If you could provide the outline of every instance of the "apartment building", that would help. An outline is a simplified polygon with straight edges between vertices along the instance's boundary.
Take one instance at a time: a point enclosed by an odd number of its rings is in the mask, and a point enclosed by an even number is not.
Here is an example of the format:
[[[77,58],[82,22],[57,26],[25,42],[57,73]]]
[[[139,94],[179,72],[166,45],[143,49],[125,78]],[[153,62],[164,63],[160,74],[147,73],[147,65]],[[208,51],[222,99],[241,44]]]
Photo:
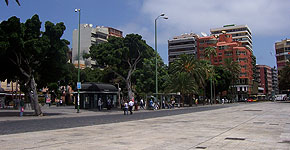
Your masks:
[[[272,72],[272,68],[266,65],[256,65],[256,75],[259,89],[263,89],[262,92],[263,93],[257,93],[259,94],[263,94],[267,96],[271,96],[273,91],[273,83]]]
[[[286,39],[275,43],[276,57],[278,72],[285,66],[286,66],[286,62],[289,61],[290,57],[290,39]]]
[[[233,24],[231,25],[226,25],[220,28],[214,28],[210,29],[211,34],[215,36],[219,36],[224,30],[227,33],[232,35],[233,42],[234,41],[238,41],[242,43],[242,47],[243,46],[247,48],[252,52],[253,52],[252,34],[251,30],[250,29],[247,25],[237,25]]]
[[[189,34],[181,34],[183,35],[173,37],[173,39],[169,40],[168,41],[168,58],[169,64],[174,61],[174,60],[178,58],[179,55],[183,54],[187,54],[196,55],[197,48],[196,45],[196,40],[199,36],[197,34],[191,33]]]
[[[216,50],[217,55],[210,58],[211,63],[214,65],[224,65],[225,59],[229,58],[233,60],[234,61],[238,62],[241,67],[240,76],[239,75],[239,80],[234,87],[238,94],[237,100],[238,99],[242,99],[246,98],[250,94],[251,94],[253,86],[253,73],[252,56],[252,52],[248,49],[243,46],[241,42],[237,41],[233,41],[232,36],[231,34],[226,33],[224,34],[220,34],[218,37],[213,35],[209,36],[203,37],[198,38],[197,43],[197,58],[200,59],[208,59],[204,57],[204,52],[207,47],[214,47]]]
[[[82,58],[83,54],[88,54],[91,46],[95,44],[99,44],[105,42],[107,42],[107,39],[112,36],[120,37],[124,37],[122,35],[122,31],[109,27],[100,26],[96,26],[95,29],[92,24],[81,24],[80,27],[80,68],[91,67],[93,66],[91,65],[95,65],[95,62],[90,59],[86,59]],[[72,61],[75,66],[77,66],[78,62],[78,29],[75,29],[73,32],[72,52]]]

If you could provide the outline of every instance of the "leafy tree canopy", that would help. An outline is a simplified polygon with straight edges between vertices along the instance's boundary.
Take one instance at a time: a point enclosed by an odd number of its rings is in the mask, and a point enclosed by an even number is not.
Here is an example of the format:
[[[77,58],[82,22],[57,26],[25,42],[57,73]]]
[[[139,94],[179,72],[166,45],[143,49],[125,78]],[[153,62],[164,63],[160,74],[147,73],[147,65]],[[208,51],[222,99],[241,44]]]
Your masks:
[[[45,22],[45,31],[41,33],[41,23],[37,14],[30,19],[28,19],[25,23],[21,23],[19,18],[15,17],[11,17],[6,21],[2,21],[0,25],[0,66],[4,71],[0,73],[0,80],[10,79],[11,80],[19,80],[21,85],[25,87],[28,91],[34,91],[29,93],[32,104],[35,105],[35,111],[36,115],[41,115],[42,113],[38,104],[37,86],[41,88],[45,86],[49,83],[59,81],[64,75],[67,61],[68,41],[61,39],[65,29],[65,27],[63,23],[54,24],[50,22]]]

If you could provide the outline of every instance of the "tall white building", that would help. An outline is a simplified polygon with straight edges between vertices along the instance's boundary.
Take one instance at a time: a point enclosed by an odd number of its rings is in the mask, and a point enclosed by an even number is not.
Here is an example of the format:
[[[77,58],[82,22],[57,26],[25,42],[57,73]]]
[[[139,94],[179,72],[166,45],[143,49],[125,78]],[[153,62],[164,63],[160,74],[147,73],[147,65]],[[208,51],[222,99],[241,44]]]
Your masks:
[[[88,54],[91,46],[95,44],[106,42],[109,37],[112,36],[122,37],[122,31],[109,27],[98,26],[94,29],[92,24],[81,24],[80,27],[80,66],[81,68],[90,67],[96,63],[90,59],[83,59],[83,54]],[[75,29],[73,32],[72,52],[72,61],[75,66],[77,66],[78,62],[78,29]]]
[[[233,25],[226,25],[220,28],[216,28],[210,29],[211,34],[214,35],[220,35],[224,30],[227,33],[232,35],[233,42],[234,41],[239,41],[243,44],[241,45],[247,48],[253,52],[252,33],[250,29],[247,25],[237,25],[231,24]]]
[[[174,60],[178,58],[179,55],[184,54],[189,54],[196,55],[197,47],[197,43],[196,43],[198,36],[197,34],[191,33],[189,34],[183,34],[180,36],[176,36],[172,38],[174,39],[168,40],[168,58],[169,64],[174,61]]]

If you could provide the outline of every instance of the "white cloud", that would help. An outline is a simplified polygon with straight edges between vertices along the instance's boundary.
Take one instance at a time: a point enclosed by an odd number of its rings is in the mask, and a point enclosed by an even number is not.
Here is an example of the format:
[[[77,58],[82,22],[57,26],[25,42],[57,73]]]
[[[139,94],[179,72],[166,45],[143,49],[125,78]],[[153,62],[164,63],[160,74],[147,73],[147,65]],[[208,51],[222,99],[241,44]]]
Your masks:
[[[124,31],[128,31],[141,34],[146,41],[152,46],[154,45],[154,19],[163,12],[170,18],[167,20],[158,20],[158,43],[159,47],[166,47],[167,43],[167,40],[177,35],[191,32],[199,34],[202,32],[210,33],[210,28],[216,28],[228,24],[233,24],[242,25],[247,24],[255,37],[289,36],[290,18],[290,0],[144,0],[142,5],[138,5],[141,11],[138,18],[142,18],[144,20],[127,24]],[[166,56],[161,56],[167,60]]]
[[[171,29],[176,30],[176,33],[191,30],[198,33],[202,31],[208,33],[210,28],[219,27],[226,24],[248,24],[254,34],[261,35],[278,35],[282,32],[289,31],[290,21],[289,17],[290,11],[289,7],[290,5],[290,1],[282,0],[220,0],[149,0],[145,0],[142,10],[143,13],[149,15],[150,18],[153,19],[159,14],[161,10],[167,14],[170,19],[164,27],[168,26],[167,27],[167,32]]]

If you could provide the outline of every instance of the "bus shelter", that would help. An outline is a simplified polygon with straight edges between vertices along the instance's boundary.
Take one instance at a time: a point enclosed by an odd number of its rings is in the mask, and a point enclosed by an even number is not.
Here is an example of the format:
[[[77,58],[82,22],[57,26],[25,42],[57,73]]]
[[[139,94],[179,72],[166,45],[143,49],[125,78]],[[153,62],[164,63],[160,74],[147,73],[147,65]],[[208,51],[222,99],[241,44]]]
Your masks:
[[[80,109],[91,109],[98,108],[98,100],[101,100],[102,104],[102,108],[108,108],[109,105],[110,109],[112,107],[116,107],[119,105],[118,104],[117,98],[118,90],[115,86],[110,84],[92,83],[82,83],[80,91]],[[74,92],[75,98],[75,108],[77,108],[77,92]],[[110,103],[107,102],[110,101]]]

